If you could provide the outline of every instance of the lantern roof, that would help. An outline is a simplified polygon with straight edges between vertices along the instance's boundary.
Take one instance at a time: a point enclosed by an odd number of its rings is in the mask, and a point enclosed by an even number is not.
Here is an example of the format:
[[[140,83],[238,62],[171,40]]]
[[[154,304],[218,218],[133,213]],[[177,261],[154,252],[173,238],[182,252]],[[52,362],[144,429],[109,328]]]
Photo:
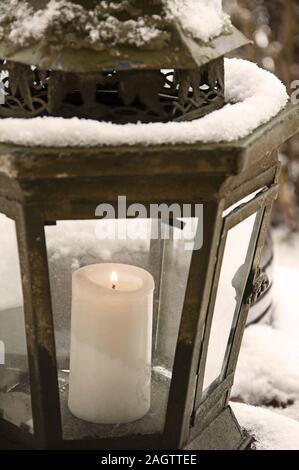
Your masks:
[[[80,0],[2,0],[0,6],[0,58],[8,60],[38,66],[39,68],[81,73],[90,73],[112,68],[117,70],[136,69],[194,69],[248,43],[246,37],[232,26],[227,15],[222,11],[221,0],[116,0],[112,1]]]

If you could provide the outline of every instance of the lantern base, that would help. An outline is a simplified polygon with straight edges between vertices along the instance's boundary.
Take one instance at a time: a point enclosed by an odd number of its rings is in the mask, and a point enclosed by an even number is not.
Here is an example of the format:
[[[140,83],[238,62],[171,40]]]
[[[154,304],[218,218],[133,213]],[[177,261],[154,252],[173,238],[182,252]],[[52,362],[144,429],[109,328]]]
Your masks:
[[[229,406],[226,407],[206,429],[185,448],[187,450],[241,450],[250,449],[251,445],[254,441],[253,437],[248,434],[244,429],[241,429],[233,412]]]

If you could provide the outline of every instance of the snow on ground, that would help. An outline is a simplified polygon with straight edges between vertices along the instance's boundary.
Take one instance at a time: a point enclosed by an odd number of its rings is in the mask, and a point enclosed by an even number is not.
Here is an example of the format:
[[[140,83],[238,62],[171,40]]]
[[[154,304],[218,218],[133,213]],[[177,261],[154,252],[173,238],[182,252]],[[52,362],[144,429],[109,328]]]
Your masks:
[[[232,396],[252,405],[259,405],[259,408],[249,408],[244,405],[234,405],[236,414],[244,426],[251,430],[258,440],[257,449],[299,449],[299,296],[298,292],[299,270],[299,234],[287,235],[281,230],[274,230],[275,248],[274,290],[275,300],[275,310],[271,325],[255,325],[246,330],[239,360]],[[281,418],[282,415],[292,419],[286,420]],[[267,411],[262,410],[267,407]]]
[[[276,402],[286,405],[290,400],[293,401],[299,398],[299,344],[298,339],[291,339],[289,335],[273,328],[267,325],[254,325],[246,330],[238,365],[238,369],[233,392],[235,396],[240,397],[247,403],[257,405],[261,405]]]
[[[255,444],[256,450],[299,450],[299,422],[279,415],[268,410],[258,407],[254,407],[238,403],[233,403],[232,407],[237,416],[240,423],[256,440]]]
[[[287,105],[288,97],[285,86],[272,74],[260,68],[254,63],[239,59],[226,59],[225,63],[226,81],[226,104],[223,108],[191,122],[177,122],[121,125],[85,119],[73,118],[69,119],[50,117],[39,117],[31,119],[22,119],[8,118],[0,120],[0,142],[31,146],[48,146],[55,147],[78,146],[100,146],[135,145],[139,144],[148,145],[160,145],[186,143],[233,141],[244,137],[252,132],[259,126],[267,122]]]

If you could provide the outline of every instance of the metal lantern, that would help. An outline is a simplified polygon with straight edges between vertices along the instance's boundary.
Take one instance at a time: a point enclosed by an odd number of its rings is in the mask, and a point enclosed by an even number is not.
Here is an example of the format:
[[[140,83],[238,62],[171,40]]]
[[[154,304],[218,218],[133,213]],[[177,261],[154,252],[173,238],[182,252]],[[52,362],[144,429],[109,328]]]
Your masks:
[[[290,105],[276,117],[248,137],[233,143],[148,146],[39,148],[0,144],[0,213],[8,228],[0,234],[1,260],[9,253],[8,271],[1,277],[0,322],[0,398],[0,445],[4,448],[81,449],[244,449],[250,444],[250,437],[240,427],[228,403],[248,310],[269,286],[267,276],[258,268],[273,203],[277,195],[279,168],[277,148],[298,130],[298,111]],[[8,71],[6,103],[0,109],[2,116],[28,117],[36,115],[83,116],[118,122],[179,119],[192,119],[223,104],[223,54],[243,41],[236,31],[228,32],[210,44],[200,44],[183,31],[178,21],[168,24],[158,3],[137,1],[133,2],[113,2],[118,23],[145,14],[145,21],[156,21],[157,8],[164,23],[159,41],[153,48],[128,44],[99,44],[94,49],[73,25],[54,23],[39,43],[29,36],[22,48],[3,39],[0,46],[4,69]],[[150,411],[142,418],[126,424],[97,424],[75,417],[68,408],[70,355],[71,279],[73,269],[106,260],[93,230],[86,234],[86,226],[95,219],[95,210],[99,203],[108,203],[117,210],[119,195],[126,195],[128,205],[139,203],[148,208],[153,204],[202,205],[202,225],[198,219],[196,231],[203,240],[203,248],[186,252],[174,237],[163,238],[165,227],[162,216],[159,225],[160,238],[149,243],[141,253],[128,241],[111,255],[110,260],[120,263],[136,264],[148,270],[156,280],[151,369],[152,385]],[[168,231],[172,233],[183,228],[174,217]],[[94,9],[96,2],[75,2],[81,15],[83,3]],[[31,1],[32,6],[48,3]],[[199,218],[194,211],[189,218]]]

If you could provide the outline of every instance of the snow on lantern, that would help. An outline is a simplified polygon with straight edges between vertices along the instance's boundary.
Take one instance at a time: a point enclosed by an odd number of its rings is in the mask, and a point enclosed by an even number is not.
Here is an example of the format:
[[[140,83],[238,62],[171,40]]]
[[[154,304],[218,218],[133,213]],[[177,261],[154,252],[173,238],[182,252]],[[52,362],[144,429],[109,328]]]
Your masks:
[[[271,108],[267,125],[254,131],[231,143],[218,136],[215,143],[203,143],[195,139],[207,124],[201,116],[224,107],[224,54],[247,42],[229,23],[218,0],[196,3],[175,1],[40,1],[14,2],[7,0],[0,3],[0,36],[5,102],[0,108],[0,116],[14,118],[1,121],[0,163],[1,253],[0,339],[5,358],[0,368],[1,446],[12,443],[35,448],[93,449],[237,449],[246,447],[251,439],[239,426],[228,402],[248,309],[269,285],[267,277],[258,268],[272,206],[277,193],[279,166],[276,149],[298,129],[297,111],[290,106],[270,120],[280,110]],[[115,242],[99,239],[103,221],[94,221],[106,211],[94,212],[101,202],[112,207],[120,224],[134,216],[141,204],[157,238],[140,243],[133,238]],[[203,246],[191,247],[174,236],[192,219],[195,223],[195,240],[203,240]],[[132,212],[123,214],[118,203],[123,194]],[[199,8],[203,16],[189,23],[191,8]],[[187,206],[192,208],[183,221],[177,211]],[[172,217],[165,224],[165,207],[171,207]],[[217,123],[235,128],[229,118]],[[263,86],[264,75],[251,82]],[[255,123],[257,127],[266,121],[264,114]],[[150,212],[153,203],[160,206],[157,213]],[[232,84],[231,63],[227,80]],[[247,79],[247,65],[243,65],[244,75]],[[234,85],[235,93],[244,88]],[[283,95],[280,109],[287,101]]]

